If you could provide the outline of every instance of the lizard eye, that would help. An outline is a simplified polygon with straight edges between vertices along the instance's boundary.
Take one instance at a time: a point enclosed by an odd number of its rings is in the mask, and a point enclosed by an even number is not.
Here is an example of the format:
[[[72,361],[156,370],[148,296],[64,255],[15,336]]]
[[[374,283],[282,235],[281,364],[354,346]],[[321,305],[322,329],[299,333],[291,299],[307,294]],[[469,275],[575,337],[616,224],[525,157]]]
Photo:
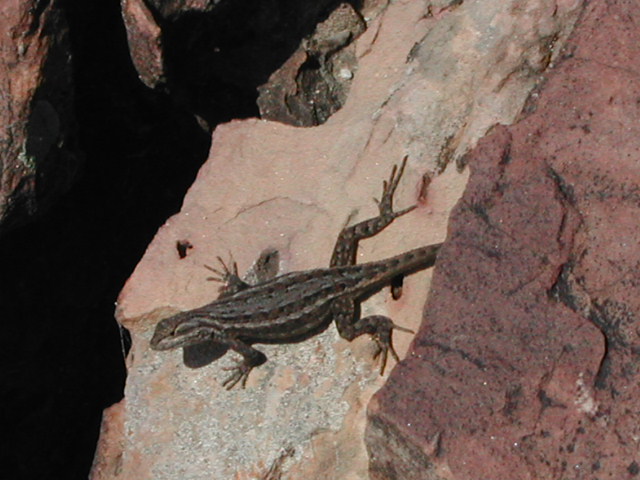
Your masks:
[[[178,324],[173,332],[173,335],[176,336],[183,334],[191,329],[191,325],[183,323],[179,324],[179,326]]]

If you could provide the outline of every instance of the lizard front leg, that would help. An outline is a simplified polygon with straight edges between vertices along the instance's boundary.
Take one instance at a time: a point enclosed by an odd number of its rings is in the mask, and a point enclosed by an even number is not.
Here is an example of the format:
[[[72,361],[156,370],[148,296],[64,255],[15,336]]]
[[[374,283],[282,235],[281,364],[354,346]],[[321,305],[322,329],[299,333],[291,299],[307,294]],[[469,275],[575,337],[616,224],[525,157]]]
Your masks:
[[[263,364],[267,359],[264,353],[241,341],[235,338],[224,335],[216,335],[214,340],[241,354],[243,358],[238,364],[232,367],[225,368],[225,370],[232,371],[232,374],[222,382],[222,386],[229,390],[239,383],[244,389],[249,374],[253,368]]]
[[[217,259],[221,266],[221,271],[215,268],[207,265],[205,267],[217,276],[209,276],[206,280],[218,282],[222,284],[218,290],[219,294],[218,298],[222,298],[230,296],[252,286],[239,277],[237,264],[232,258],[232,269],[229,268],[219,255]]]
[[[397,325],[388,317],[380,315],[375,315],[359,318],[354,323],[354,319],[357,315],[357,309],[355,301],[348,298],[340,298],[333,301],[330,308],[340,336],[350,341],[364,334],[368,334],[372,336],[378,347],[377,351],[374,355],[374,359],[380,357],[380,374],[383,376],[389,352],[398,363],[399,358],[393,346],[392,339],[392,329],[413,333],[415,333],[411,330]]]
[[[266,249],[261,253],[248,274],[246,274],[244,279],[239,276],[237,263],[231,257],[231,268],[229,268],[219,255],[217,259],[221,266],[221,269],[214,268],[205,264],[206,268],[216,275],[208,277],[207,280],[221,283],[218,299],[231,296],[256,284],[267,281],[277,276],[278,270],[279,254],[277,250],[271,249]]]
[[[359,240],[374,236],[388,226],[395,219],[415,209],[415,205],[396,212],[393,211],[393,196],[404,171],[408,157],[405,156],[400,165],[399,170],[397,165],[394,165],[389,180],[383,182],[383,192],[381,200],[378,202],[379,212],[378,216],[361,222],[353,226],[344,228],[339,235],[334,248],[330,265],[332,267],[336,266],[353,265],[356,263],[356,254]]]

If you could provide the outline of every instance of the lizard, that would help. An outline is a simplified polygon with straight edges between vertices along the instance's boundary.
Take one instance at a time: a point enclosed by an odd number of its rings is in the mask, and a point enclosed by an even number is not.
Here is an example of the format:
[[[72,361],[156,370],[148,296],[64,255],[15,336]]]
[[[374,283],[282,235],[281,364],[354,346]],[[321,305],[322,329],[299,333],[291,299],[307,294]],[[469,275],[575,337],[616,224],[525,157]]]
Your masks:
[[[293,343],[307,339],[325,330],[334,321],[340,336],[349,341],[364,334],[370,334],[378,345],[373,359],[380,357],[381,367],[379,372],[383,375],[389,352],[396,361],[400,361],[392,343],[392,329],[414,333],[396,324],[387,316],[375,315],[359,318],[359,302],[407,274],[434,266],[441,243],[414,249],[388,259],[356,264],[358,241],[374,236],[398,218],[414,210],[417,204],[398,211],[393,211],[393,197],[406,165],[406,156],[399,166],[394,165],[389,180],[383,182],[383,195],[377,202],[379,211],[377,216],[342,229],[335,244],[329,267],[293,272],[265,279],[254,285],[248,284],[238,276],[237,265],[234,261],[230,270],[218,256],[223,270],[210,269],[219,275],[218,280],[225,284],[220,290],[219,297],[210,303],[195,309],[181,312],[160,321],[156,326],[150,344],[151,349],[161,351],[184,347],[206,342],[214,342],[240,354],[244,358],[235,366],[227,369],[233,372],[221,385],[229,390],[239,383],[244,389],[250,371],[267,361],[266,355],[251,345],[258,343]]]

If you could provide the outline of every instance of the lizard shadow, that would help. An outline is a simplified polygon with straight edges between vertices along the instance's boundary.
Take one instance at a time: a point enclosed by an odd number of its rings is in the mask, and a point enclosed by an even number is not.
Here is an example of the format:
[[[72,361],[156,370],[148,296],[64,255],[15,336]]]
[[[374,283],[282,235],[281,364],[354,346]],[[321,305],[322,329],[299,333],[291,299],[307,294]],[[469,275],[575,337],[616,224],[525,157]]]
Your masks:
[[[183,347],[183,362],[186,367],[195,369],[203,367],[221,358],[231,348],[219,342],[209,340],[204,342]],[[328,328],[331,323],[330,317],[316,328],[309,331],[302,335],[280,340],[263,340],[257,341],[247,338],[241,338],[247,345],[253,345],[257,343],[264,344],[283,344],[300,343],[320,333]]]
[[[225,345],[218,342],[209,341],[183,347],[183,361],[184,365],[190,368],[199,368],[207,365],[217,360],[223,356],[229,348]]]

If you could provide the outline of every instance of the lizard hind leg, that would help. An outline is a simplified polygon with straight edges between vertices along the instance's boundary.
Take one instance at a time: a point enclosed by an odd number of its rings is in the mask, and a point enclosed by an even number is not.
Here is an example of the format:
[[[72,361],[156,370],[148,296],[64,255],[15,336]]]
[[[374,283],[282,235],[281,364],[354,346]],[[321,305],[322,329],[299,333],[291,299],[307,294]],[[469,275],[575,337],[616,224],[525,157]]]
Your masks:
[[[383,192],[380,200],[374,199],[378,205],[379,215],[370,219],[361,222],[350,227],[345,227],[340,233],[335,245],[330,266],[338,266],[351,265],[355,264],[356,253],[359,241],[374,236],[385,228],[397,218],[408,213],[416,208],[416,205],[411,206],[395,212],[393,210],[393,197],[403,174],[407,160],[406,155],[402,161],[399,168],[395,164],[392,170],[389,180],[383,181]]]
[[[229,253],[230,262],[226,263],[220,256],[216,257],[221,268],[215,268],[208,265],[203,266],[215,274],[207,278],[208,281],[214,281],[222,284],[219,290],[219,294],[218,298],[222,298],[231,296],[254,285],[267,281],[277,276],[279,265],[279,252],[275,249],[270,248],[263,251],[250,269],[242,279],[239,275],[237,263]]]
[[[224,368],[224,370],[233,372],[222,382],[222,386],[230,391],[236,384],[240,383],[241,387],[245,388],[248,376],[252,369],[266,362],[267,358],[262,352],[243,342],[237,339],[225,337],[227,338],[217,338],[216,340],[242,355],[243,359],[234,366]]]
[[[380,375],[384,374],[389,352],[398,363],[400,360],[393,346],[392,339],[392,331],[393,329],[410,333],[416,333],[409,329],[398,325],[388,317],[381,315],[374,315],[357,319],[354,323],[357,309],[354,301],[345,298],[341,298],[334,301],[331,308],[338,331],[341,337],[350,341],[364,334],[368,334],[372,336],[378,347],[373,359],[380,359]]]
[[[399,170],[397,165],[393,166],[389,181],[383,181],[383,192],[381,200],[374,199],[378,205],[380,213],[380,216],[393,216],[393,218],[403,215],[417,207],[415,205],[402,210],[398,212],[393,212],[393,197],[394,195],[407,163],[408,156],[405,156],[400,165]]]
[[[377,345],[377,350],[374,354],[374,359],[380,358],[380,375],[384,375],[384,371],[386,366],[388,354],[389,352],[397,363],[400,361],[398,355],[393,346],[392,339],[392,330],[397,330],[409,333],[415,333],[413,330],[397,325],[388,317],[380,315],[375,315],[361,319],[362,322],[375,325],[376,327],[373,337]]]

